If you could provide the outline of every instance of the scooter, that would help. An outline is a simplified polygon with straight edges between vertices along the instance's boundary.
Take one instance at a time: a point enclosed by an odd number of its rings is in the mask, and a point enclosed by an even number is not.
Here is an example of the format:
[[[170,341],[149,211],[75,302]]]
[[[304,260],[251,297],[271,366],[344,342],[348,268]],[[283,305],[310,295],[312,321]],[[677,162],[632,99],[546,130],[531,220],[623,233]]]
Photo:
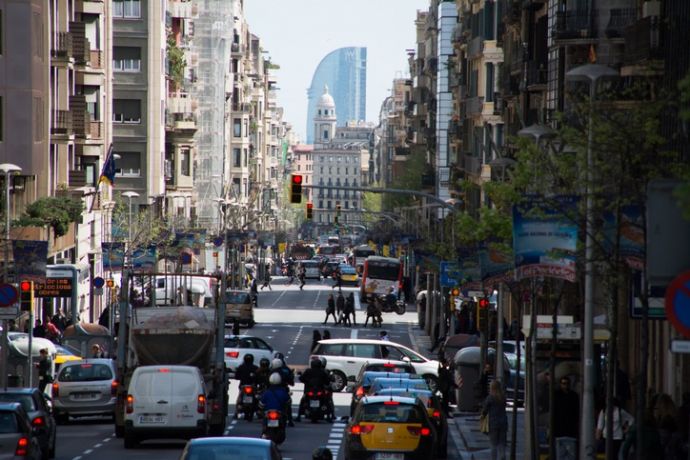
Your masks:
[[[242,413],[244,419],[248,421],[252,421],[254,414],[257,409],[257,402],[256,387],[253,385],[243,385],[240,389],[241,396],[238,404],[241,406],[237,408],[237,413]]]
[[[394,312],[399,315],[403,315],[406,311],[406,306],[405,302],[399,299],[396,300],[395,303],[389,302],[386,295],[380,295],[373,298],[375,303],[375,304],[380,311],[386,313],[390,312]]]
[[[286,426],[284,414],[280,411],[271,409],[271,410],[266,411],[263,424],[262,438],[271,440],[279,445],[285,441],[286,435]]]
[[[320,420],[332,417],[329,407],[329,391],[325,389],[309,389],[306,393],[304,412],[305,417],[310,419],[312,423],[316,423]]]

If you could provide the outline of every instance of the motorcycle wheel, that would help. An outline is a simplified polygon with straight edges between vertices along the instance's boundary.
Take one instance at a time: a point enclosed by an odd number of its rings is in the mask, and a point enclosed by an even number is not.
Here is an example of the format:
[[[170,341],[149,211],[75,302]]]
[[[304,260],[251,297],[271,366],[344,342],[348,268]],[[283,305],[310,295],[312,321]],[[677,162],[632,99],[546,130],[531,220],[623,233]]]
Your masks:
[[[403,303],[398,303],[400,304],[396,305],[396,313],[399,315],[403,315],[406,311],[406,305]]]

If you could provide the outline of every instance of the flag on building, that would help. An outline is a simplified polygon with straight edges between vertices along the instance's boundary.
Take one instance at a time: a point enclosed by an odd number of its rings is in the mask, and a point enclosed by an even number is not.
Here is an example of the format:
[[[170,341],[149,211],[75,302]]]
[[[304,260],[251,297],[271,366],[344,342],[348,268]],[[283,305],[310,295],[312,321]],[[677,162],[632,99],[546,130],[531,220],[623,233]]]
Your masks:
[[[588,59],[589,63],[593,64],[596,63],[597,59],[596,51],[595,50],[594,45],[590,45],[589,50]]]
[[[106,181],[109,185],[113,185],[115,177],[116,171],[115,160],[113,152],[113,145],[111,144],[108,151],[99,179],[99,185],[102,181]]]

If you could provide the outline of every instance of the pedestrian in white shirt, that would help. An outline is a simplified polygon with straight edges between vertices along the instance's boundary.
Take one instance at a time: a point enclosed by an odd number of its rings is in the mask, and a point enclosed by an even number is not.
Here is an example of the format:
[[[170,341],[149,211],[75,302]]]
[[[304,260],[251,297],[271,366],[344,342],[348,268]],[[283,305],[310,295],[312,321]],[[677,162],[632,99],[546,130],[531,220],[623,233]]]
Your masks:
[[[618,453],[627,429],[634,423],[634,417],[629,413],[620,407],[620,403],[615,397],[612,402],[614,407],[613,408],[613,454],[610,458],[618,459]],[[606,406],[599,412],[596,430],[596,437],[600,442],[605,443],[606,437]],[[601,452],[605,452],[605,447],[597,449]]]

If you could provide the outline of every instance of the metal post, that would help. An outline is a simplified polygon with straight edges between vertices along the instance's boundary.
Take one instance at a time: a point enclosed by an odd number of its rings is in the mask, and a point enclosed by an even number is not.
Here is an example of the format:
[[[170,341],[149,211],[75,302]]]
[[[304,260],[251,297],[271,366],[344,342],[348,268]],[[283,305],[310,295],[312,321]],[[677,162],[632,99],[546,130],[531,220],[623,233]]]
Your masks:
[[[32,304],[29,313],[29,330],[27,367],[27,371],[26,382],[28,382],[28,386],[29,388],[33,387],[33,354],[32,350],[33,344],[33,327],[32,325],[34,320],[33,311],[33,306]],[[32,288],[33,290],[33,283]]]
[[[431,322],[432,294],[431,273],[427,271],[426,278],[426,299],[425,316],[424,329],[427,334],[429,334],[429,326]]]
[[[496,378],[500,380],[504,389],[505,387],[504,375],[503,350],[503,345],[502,343],[504,335],[503,324],[503,305],[504,299],[503,297],[504,293],[503,284],[500,282],[499,287],[497,303],[497,323],[496,346],[496,354],[497,358],[495,374],[496,374]],[[516,386],[519,385],[519,378],[516,376]]]

